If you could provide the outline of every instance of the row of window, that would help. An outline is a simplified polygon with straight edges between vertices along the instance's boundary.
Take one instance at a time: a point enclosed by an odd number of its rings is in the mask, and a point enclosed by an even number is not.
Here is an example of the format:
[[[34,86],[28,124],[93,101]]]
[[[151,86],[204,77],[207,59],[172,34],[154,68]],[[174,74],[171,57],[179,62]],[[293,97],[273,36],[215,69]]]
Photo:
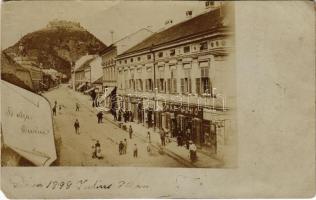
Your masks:
[[[158,58],[162,58],[165,56],[171,56],[171,57],[176,55],[176,49],[172,49],[167,52],[163,52],[163,51],[157,53]],[[221,40],[221,41],[215,41],[209,42],[211,48],[220,46],[220,42],[222,46],[225,46],[226,44],[225,40]],[[200,51],[204,51],[209,49],[209,46],[207,41],[205,41],[200,43],[199,42],[199,46],[198,50]],[[198,49],[194,46],[187,45],[187,46],[182,47],[183,53],[188,53],[192,52],[192,47],[195,52]],[[128,62],[132,63],[137,60],[137,61],[141,61],[142,59],[140,56],[136,58],[125,59],[124,62],[126,65]],[[152,58],[152,54],[147,54],[147,60],[151,60]],[[119,64],[122,64],[123,61],[121,60],[120,59]],[[180,49],[178,49],[179,54],[180,53]]]
[[[143,91],[150,92],[154,91],[154,86],[153,79],[131,79],[125,82],[125,84],[127,89],[129,89],[142,92]],[[159,93],[168,93],[173,94],[177,93],[177,79],[173,78],[168,78],[170,79],[157,79],[156,82],[156,86],[158,90]],[[200,77],[202,78],[197,78],[195,79],[196,83],[195,93],[198,94],[205,94],[203,93],[211,94],[212,92],[212,88],[210,80],[208,77]],[[190,94],[193,92],[192,89],[192,79],[188,78],[181,78],[180,81],[180,90],[182,90],[178,93],[185,94]],[[122,84],[121,87],[122,89]]]
[[[104,65],[102,66],[111,65],[115,64],[115,62],[113,58],[112,58],[108,60],[103,62],[102,64]]]

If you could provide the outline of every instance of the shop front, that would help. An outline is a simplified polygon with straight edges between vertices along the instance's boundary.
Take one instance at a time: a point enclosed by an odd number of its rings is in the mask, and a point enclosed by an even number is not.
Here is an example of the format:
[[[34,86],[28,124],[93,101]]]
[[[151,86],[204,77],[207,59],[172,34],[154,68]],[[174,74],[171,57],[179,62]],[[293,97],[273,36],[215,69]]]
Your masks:
[[[163,118],[163,123],[165,128],[170,130],[172,137],[176,137],[180,136],[183,140],[191,140],[198,145],[200,145],[200,138],[203,137],[203,131],[202,127],[203,117],[203,113],[202,108],[194,105],[182,105],[170,103],[164,104],[164,114],[162,114]]]
[[[223,152],[227,135],[227,131],[229,128],[230,120],[224,112],[216,111],[216,112],[211,110],[205,109],[204,111],[204,115],[205,117],[203,129],[204,129],[204,137],[201,141],[203,145],[210,148],[211,153],[214,153],[220,156]]]

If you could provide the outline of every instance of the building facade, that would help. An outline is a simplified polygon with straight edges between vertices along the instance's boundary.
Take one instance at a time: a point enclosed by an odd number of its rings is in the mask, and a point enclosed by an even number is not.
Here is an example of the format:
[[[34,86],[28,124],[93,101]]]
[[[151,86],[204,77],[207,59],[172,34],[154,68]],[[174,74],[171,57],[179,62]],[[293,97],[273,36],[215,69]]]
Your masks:
[[[29,70],[16,63],[11,57],[6,54],[7,53],[2,52],[1,57],[1,73],[3,78],[4,74],[11,74],[15,76],[25,84],[30,90],[34,90],[33,84],[30,72]]]
[[[76,90],[80,91],[84,91],[88,89],[91,85],[91,69],[90,62],[92,62],[95,57],[95,55],[87,55],[83,56],[79,59],[76,61],[73,71],[72,69],[72,74],[73,86]]]
[[[118,109],[132,111],[134,120],[147,126],[167,131],[174,137],[180,138],[184,141],[192,140],[201,148],[205,148],[209,152],[219,154],[222,149],[217,145],[225,145],[218,141],[222,136],[226,138],[231,132],[232,117],[231,112],[234,108],[235,94],[233,79],[232,51],[234,46],[233,33],[229,23],[229,19],[225,14],[229,8],[224,4],[215,6],[203,13],[155,34],[123,53],[117,56],[116,64],[117,74]]]
[[[103,88],[105,95],[106,99],[105,100],[105,106],[111,108],[112,108],[117,105],[116,104],[116,98],[117,84],[117,80],[116,59],[117,55],[121,54],[125,51],[143,40],[152,34],[152,31],[149,30],[145,28],[143,28],[115,42],[104,50],[101,54],[103,69]],[[113,108],[112,111],[114,112]]]

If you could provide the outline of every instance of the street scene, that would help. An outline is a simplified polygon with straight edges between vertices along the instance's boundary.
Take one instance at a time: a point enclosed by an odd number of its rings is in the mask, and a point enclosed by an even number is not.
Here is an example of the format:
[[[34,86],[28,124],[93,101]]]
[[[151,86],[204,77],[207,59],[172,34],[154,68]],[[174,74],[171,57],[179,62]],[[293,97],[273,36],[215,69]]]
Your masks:
[[[113,4],[109,2],[108,8],[99,12],[94,17],[73,20],[74,14],[64,12],[45,18],[45,24],[22,36],[17,36],[2,49],[1,58],[2,69],[1,74],[5,90],[14,90],[17,96],[12,95],[2,99],[3,116],[7,121],[1,136],[2,166],[104,166],[210,168],[232,168],[237,166],[236,99],[234,57],[234,20],[233,5],[228,2],[214,1],[202,1],[200,2],[177,3],[174,8],[166,3],[157,4],[156,10],[165,10],[165,15],[146,18],[150,9],[145,1],[138,6],[145,8],[140,12],[134,13],[139,7],[131,2]],[[40,113],[43,108],[51,110],[42,119]],[[10,24],[4,23],[4,30],[11,30]],[[22,88],[26,92],[18,92],[15,86]],[[12,102],[21,97],[20,102]],[[101,5],[96,5],[95,9],[99,9]]]
[[[124,131],[112,118],[109,114],[105,114],[102,123],[98,123],[96,112],[92,105],[90,97],[73,91],[63,84],[58,88],[44,94],[53,105],[56,100],[57,106],[56,116],[54,116],[54,126],[56,137],[61,139],[61,143],[59,153],[59,164],[63,166],[74,166],[78,165],[85,166],[152,166],[161,167],[166,165],[169,167],[192,167],[195,165],[190,163],[188,151],[185,147],[177,147],[175,140],[165,145],[170,145],[170,150],[166,149],[160,149],[160,138],[155,135],[150,136],[150,141],[146,131],[150,131],[154,135],[154,131],[132,123],[127,123],[127,126],[131,125],[134,130],[131,139],[128,131]],[[200,165],[214,167],[218,166],[222,163],[214,158],[205,163],[200,162]],[[124,142],[125,138],[127,142],[125,153],[121,154],[119,148],[120,141]],[[98,140],[100,145],[98,155],[94,158],[95,146]],[[76,119],[78,119],[80,127],[77,135],[74,124]],[[137,147],[137,157],[134,157],[135,143]],[[76,112],[76,105],[79,105],[79,109]],[[172,151],[172,148],[177,148],[175,152]]]

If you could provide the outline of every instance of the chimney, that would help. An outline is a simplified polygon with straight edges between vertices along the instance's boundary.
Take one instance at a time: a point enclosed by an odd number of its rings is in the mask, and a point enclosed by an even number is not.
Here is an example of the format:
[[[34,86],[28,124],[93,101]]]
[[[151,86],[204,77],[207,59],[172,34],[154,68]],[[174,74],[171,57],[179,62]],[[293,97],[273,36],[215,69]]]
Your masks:
[[[192,10],[188,10],[187,12],[186,10],[186,16],[187,18],[191,18],[192,16]]]
[[[208,9],[212,10],[221,6],[222,2],[218,1],[205,1],[205,8]]]
[[[171,19],[169,19],[165,21],[165,28],[169,28],[168,27],[172,26],[173,22],[173,20]]]

